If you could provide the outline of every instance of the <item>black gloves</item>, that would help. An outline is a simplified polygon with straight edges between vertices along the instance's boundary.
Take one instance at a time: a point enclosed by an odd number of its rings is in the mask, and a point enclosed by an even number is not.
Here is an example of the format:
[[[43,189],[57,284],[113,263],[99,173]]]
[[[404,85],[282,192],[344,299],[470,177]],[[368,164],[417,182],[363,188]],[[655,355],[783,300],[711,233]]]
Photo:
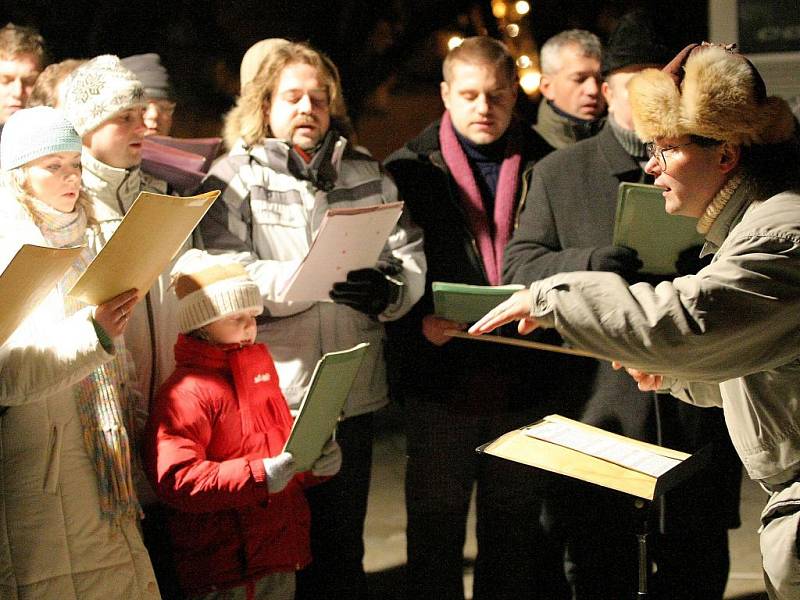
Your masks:
[[[396,275],[398,271],[391,265],[384,265],[379,262],[379,268],[366,268],[348,272],[346,281],[334,283],[329,295],[334,302],[349,306],[354,309],[371,316],[375,316],[381,313],[399,298],[400,286],[388,277],[390,273]]]
[[[606,246],[595,249],[591,254],[589,260],[589,268],[593,271],[600,271],[613,272],[618,274],[627,280],[632,279],[643,264],[635,250],[621,246]]]
[[[682,276],[695,274],[711,262],[712,255],[708,255],[700,259],[700,253],[702,249],[702,245],[696,245],[681,251],[675,264],[675,268],[678,275]]]

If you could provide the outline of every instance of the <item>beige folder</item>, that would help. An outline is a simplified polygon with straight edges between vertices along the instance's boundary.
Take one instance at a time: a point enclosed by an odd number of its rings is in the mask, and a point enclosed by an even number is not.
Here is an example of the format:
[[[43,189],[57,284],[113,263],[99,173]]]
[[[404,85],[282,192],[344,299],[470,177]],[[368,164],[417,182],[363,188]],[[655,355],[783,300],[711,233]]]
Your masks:
[[[0,344],[4,343],[13,333],[30,312],[31,314],[63,276],[81,252],[82,247],[66,248],[51,248],[25,244],[17,252],[0,276],[0,304],[3,308],[0,312]]]
[[[557,415],[549,415],[540,421],[505,434],[493,441],[478,448],[478,451],[563,475],[650,500],[679,485],[707,463],[709,455],[702,450],[692,455],[632,439]]]
[[[110,239],[69,292],[73,296],[89,304],[98,305],[130,289],[137,289],[142,296],[146,293],[165,269],[220,193],[217,189],[204,194],[188,197],[178,197],[145,192],[141,192]]]

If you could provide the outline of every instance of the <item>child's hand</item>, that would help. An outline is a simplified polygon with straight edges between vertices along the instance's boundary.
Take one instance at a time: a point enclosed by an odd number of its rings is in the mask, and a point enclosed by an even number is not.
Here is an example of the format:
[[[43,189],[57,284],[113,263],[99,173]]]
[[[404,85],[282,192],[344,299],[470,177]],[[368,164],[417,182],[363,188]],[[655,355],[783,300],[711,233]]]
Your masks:
[[[294,475],[296,471],[292,454],[287,452],[284,452],[274,457],[262,459],[265,468],[269,493],[277,493],[283,490],[287,485]]]
[[[322,454],[315,462],[312,467],[312,474],[316,476],[332,476],[339,472],[342,462],[342,455],[340,447],[335,440],[329,440],[322,449]]]

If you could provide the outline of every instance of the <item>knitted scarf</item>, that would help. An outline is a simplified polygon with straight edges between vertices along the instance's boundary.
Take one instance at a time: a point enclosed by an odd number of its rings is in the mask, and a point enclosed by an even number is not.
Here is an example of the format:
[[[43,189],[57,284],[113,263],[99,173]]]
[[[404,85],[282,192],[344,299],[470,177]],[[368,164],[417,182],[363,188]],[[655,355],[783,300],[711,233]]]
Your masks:
[[[238,403],[243,436],[266,435],[270,448],[282,448],[291,430],[292,418],[279,385],[278,375],[273,361],[266,346],[259,343],[245,346],[233,345],[217,345],[188,335],[180,335],[175,346],[176,365],[191,367],[223,373],[230,372]]]
[[[504,249],[511,236],[514,221],[519,172],[521,163],[520,148],[521,144],[520,133],[517,128],[510,129],[509,141],[499,175],[491,227],[474,173],[466,155],[457,138],[448,111],[442,117],[439,132],[439,141],[444,159],[459,189],[459,194],[468,218],[470,230],[474,237],[490,284],[498,286],[501,282],[502,266]]]
[[[133,413],[132,400],[126,391],[127,369],[124,347],[121,338],[115,341],[116,351],[113,359],[97,368],[73,387],[82,426],[85,447],[93,462],[97,478],[101,515],[112,522],[125,516],[141,514],[132,479],[132,450],[128,435],[133,426]],[[35,220],[46,241],[53,247],[64,247],[86,244],[87,218],[85,213],[79,206],[71,213],[63,213],[34,198],[30,207],[35,212]],[[57,286],[63,299],[65,315],[70,316],[84,307],[83,303],[68,296],[67,292],[86,268],[95,254],[87,245]]]

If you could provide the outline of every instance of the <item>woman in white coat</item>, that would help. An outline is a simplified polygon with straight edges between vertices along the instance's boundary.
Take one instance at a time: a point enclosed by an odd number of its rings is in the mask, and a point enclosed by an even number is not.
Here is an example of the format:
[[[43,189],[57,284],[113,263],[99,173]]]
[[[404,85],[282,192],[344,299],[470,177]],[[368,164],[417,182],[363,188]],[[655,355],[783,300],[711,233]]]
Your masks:
[[[158,587],[137,526],[140,510],[131,479],[133,449],[127,433],[132,403],[129,381],[131,368],[120,342],[130,311],[139,299],[134,289],[98,306],[85,306],[65,294],[97,251],[90,204],[81,191],[80,137],[59,112],[46,106],[18,111],[6,123],[0,143],[0,224],[0,268],[5,266],[24,242],[53,247],[86,246],[82,253],[46,300],[29,316],[0,350],[0,405],[6,407],[0,419],[0,597],[7,600],[38,599],[79,600],[159,598]]]

